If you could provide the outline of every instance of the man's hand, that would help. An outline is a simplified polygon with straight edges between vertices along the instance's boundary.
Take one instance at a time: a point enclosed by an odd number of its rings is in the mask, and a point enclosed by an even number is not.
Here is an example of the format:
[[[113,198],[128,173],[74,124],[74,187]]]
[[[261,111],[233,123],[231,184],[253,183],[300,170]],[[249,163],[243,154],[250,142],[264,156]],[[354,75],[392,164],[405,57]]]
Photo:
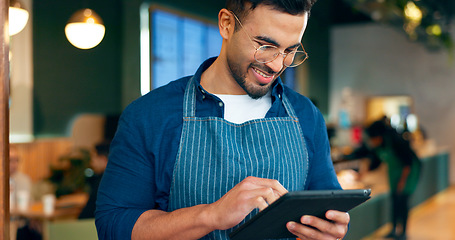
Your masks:
[[[332,210],[326,211],[326,218],[332,221],[332,222],[312,216],[304,216],[300,219],[301,223],[291,222],[287,223],[287,227],[289,231],[297,236],[302,240],[309,240],[324,239],[331,240],[342,239],[346,235],[350,218],[349,213]]]
[[[278,181],[269,179],[251,177],[247,177],[233,188],[217,201],[209,205],[210,213],[210,219],[213,224],[214,229],[224,230],[233,227],[242,221],[253,209],[258,208],[262,210],[286,193],[287,191]]]
[[[150,210],[145,212],[139,217],[134,226],[132,234],[132,239],[198,239],[215,230],[223,230],[231,228],[239,223],[255,208],[263,209],[286,193],[288,192],[278,181],[269,179],[251,177],[247,177],[233,188],[217,201],[211,204],[201,204],[186,208],[182,208],[171,212],[167,212],[159,210]]]

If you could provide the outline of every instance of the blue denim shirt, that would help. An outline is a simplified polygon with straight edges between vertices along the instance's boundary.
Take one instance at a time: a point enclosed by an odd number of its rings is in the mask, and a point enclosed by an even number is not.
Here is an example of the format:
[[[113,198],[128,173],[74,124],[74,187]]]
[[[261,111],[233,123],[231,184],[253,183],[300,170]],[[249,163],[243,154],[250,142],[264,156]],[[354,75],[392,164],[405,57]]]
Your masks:
[[[168,199],[175,161],[179,145],[183,121],[183,97],[185,89],[190,77],[185,77],[154,90],[131,103],[124,111],[120,119],[117,131],[111,146],[109,161],[99,188],[97,201],[96,220],[99,239],[130,239],[133,227],[139,216],[144,212],[151,209],[167,210]],[[283,117],[287,115],[281,100],[281,95],[286,94],[292,105],[299,119],[308,150],[309,158],[309,173],[305,189],[341,189],[336,177],[330,156],[330,150],[325,123],[322,115],[309,99],[284,86],[279,77],[272,86],[272,105],[265,117]],[[214,58],[205,61],[199,68],[194,76],[197,80],[196,103],[196,117],[215,116],[222,118],[224,113],[224,105],[220,99],[204,90],[200,84],[200,78],[202,74],[213,62]]]

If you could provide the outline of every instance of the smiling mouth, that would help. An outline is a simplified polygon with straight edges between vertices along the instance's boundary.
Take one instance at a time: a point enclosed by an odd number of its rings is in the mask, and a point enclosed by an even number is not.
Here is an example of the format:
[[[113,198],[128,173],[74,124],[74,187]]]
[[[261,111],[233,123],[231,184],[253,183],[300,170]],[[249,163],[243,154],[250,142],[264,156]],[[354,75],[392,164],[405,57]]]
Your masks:
[[[265,78],[269,78],[273,77],[274,73],[273,75],[268,75],[264,72],[254,67],[252,67],[253,70],[261,76]]]

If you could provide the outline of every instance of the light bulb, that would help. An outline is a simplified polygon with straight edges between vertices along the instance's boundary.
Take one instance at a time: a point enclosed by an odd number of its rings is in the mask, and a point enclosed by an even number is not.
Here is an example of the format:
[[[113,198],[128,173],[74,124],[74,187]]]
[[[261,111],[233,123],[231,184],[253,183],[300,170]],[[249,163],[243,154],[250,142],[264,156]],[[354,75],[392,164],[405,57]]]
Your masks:
[[[81,9],[72,15],[70,19],[65,28],[65,34],[69,42],[74,46],[81,49],[89,49],[94,47],[98,45],[102,40],[104,38],[105,30],[102,20],[93,10],[89,9]]]
[[[29,18],[29,14],[27,10],[24,9],[20,3],[16,1],[12,1],[10,6],[9,9],[9,35],[12,36],[18,33],[24,29],[27,23]]]

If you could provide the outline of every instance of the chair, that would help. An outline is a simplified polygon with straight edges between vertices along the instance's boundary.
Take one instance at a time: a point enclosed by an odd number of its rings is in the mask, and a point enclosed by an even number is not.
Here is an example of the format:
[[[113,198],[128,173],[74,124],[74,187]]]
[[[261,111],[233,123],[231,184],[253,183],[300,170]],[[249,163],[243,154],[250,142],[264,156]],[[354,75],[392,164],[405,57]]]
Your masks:
[[[95,224],[95,219],[83,219],[81,220],[58,221],[52,222],[48,222],[46,228],[45,227],[44,239],[51,240],[82,240],[80,239],[89,240],[98,240]]]

